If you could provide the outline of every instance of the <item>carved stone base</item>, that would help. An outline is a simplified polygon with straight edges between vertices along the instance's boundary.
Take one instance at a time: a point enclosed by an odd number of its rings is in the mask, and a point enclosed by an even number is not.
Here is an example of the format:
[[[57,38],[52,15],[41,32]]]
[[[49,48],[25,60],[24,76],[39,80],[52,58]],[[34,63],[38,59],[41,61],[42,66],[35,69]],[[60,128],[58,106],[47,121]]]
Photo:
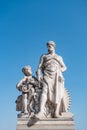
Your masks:
[[[28,113],[24,114],[25,113],[21,113],[17,115],[19,119],[20,118],[28,118],[29,116],[29,114]]]
[[[29,126],[28,127],[29,122],[29,118],[18,118],[17,123],[17,129],[15,130],[75,130],[74,126],[74,122],[73,118],[68,115],[71,115],[67,113],[67,114],[63,114],[64,116],[57,118],[49,118],[41,120],[36,120],[38,121],[32,120],[33,125]],[[67,117],[65,116],[67,115]]]

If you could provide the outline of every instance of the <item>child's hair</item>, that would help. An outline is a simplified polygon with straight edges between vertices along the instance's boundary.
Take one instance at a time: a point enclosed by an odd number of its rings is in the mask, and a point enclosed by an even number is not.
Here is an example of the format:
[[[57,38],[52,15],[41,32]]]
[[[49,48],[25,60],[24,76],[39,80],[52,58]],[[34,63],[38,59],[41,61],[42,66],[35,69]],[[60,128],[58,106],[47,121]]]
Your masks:
[[[32,74],[31,67],[30,66],[26,66],[22,68],[22,72],[27,76],[31,75]]]

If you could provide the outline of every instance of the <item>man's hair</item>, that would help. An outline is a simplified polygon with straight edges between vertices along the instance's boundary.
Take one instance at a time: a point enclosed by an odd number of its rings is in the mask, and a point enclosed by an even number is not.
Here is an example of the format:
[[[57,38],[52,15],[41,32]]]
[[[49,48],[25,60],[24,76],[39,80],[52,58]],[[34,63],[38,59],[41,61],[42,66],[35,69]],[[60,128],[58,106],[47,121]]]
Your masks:
[[[54,41],[48,41],[47,44],[47,46],[52,45],[55,49],[56,45]]]

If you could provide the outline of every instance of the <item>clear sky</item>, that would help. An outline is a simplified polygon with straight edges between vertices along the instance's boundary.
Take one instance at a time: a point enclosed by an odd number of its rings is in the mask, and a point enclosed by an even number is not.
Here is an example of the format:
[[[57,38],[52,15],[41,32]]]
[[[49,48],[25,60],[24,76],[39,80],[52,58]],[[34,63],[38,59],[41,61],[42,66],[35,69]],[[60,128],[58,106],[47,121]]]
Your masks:
[[[33,75],[35,75],[39,62],[40,57],[43,53],[47,53],[46,43],[48,40],[52,40],[56,42],[56,53],[62,56],[67,67],[67,71],[64,73],[65,81],[65,86],[69,91],[71,95],[72,104],[70,110],[74,114],[75,124],[76,130],[87,130],[87,73],[87,0],[4,0],[0,1],[0,76],[0,130],[16,130],[17,115],[15,101],[17,96],[21,94],[16,88],[16,84],[24,77],[21,71],[22,67],[26,65],[30,65],[32,67]]]

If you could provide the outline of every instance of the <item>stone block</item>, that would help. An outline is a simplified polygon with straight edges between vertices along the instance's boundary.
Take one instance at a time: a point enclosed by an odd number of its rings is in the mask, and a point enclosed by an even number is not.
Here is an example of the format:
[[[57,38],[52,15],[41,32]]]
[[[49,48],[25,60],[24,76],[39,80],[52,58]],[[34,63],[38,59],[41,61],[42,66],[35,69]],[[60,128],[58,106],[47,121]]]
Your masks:
[[[41,120],[38,120],[35,122],[34,123],[32,119],[32,124],[34,125],[28,126],[29,122],[29,118],[18,118],[17,121],[17,129],[15,130],[75,130],[74,126],[74,122],[73,118],[69,117],[62,117],[58,118],[49,118]]]

